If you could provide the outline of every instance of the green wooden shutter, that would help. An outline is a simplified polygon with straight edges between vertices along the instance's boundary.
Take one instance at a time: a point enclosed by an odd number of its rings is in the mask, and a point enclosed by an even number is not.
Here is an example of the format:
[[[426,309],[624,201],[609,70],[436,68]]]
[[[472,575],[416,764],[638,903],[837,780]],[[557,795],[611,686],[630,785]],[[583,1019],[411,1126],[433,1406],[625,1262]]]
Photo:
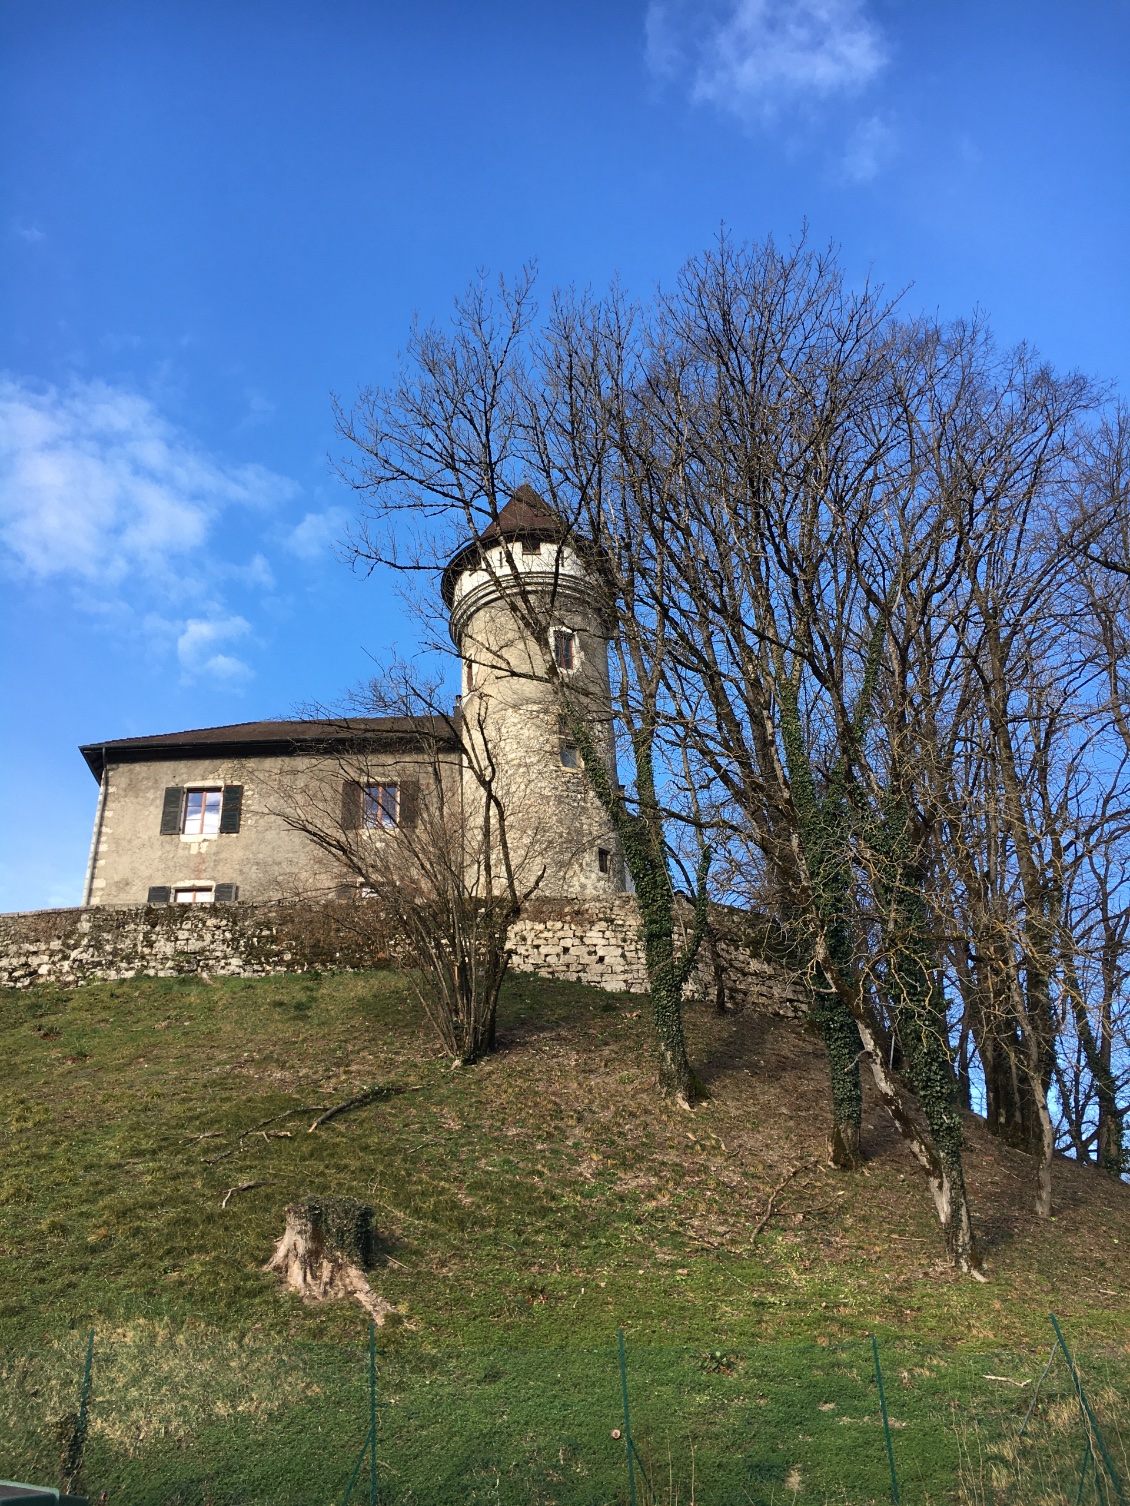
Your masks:
[[[240,829],[243,789],[242,785],[224,785],[219,830],[220,834],[237,834]]]
[[[167,886],[152,886],[148,888],[147,905],[166,905],[170,903],[171,897],[171,889]]]
[[[161,835],[179,834],[181,830],[181,817],[183,801],[183,787],[166,787],[164,794],[160,830]]]
[[[398,824],[406,828],[414,828],[418,821],[419,781],[413,780],[402,780],[399,786],[398,807]]]
[[[353,780],[344,782],[342,789],[341,822],[343,830],[352,831],[360,829],[362,825],[362,785]]]
[[[231,883],[216,883],[214,890],[214,903],[235,903],[238,898],[238,885]]]

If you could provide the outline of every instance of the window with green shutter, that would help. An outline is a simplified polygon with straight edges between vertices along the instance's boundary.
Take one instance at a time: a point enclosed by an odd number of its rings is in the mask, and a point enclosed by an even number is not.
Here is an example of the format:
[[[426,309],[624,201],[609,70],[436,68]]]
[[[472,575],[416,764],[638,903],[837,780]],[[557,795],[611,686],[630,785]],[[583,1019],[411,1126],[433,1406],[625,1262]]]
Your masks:
[[[344,831],[353,831],[360,829],[362,825],[363,799],[363,788],[359,782],[351,780],[344,782],[342,789],[341,814],[341,826]]]
[[[184,790],[181,786],[165,788],[161,818],[160,835],[180,835],[182,822],[181,817]]]
[[[149,886],[146,904],[151,905],[166,905],[170,902],[171,890],[169,886]]]
[[[219,824],[219,834],[236,834],[240,831],[243,790],[242,785],[225,785],[222,794],[222,808]]]
[[[238,885],[231,883],[216,883],[214,891],[214,899],[216,903],[235,903],[238,898]]]

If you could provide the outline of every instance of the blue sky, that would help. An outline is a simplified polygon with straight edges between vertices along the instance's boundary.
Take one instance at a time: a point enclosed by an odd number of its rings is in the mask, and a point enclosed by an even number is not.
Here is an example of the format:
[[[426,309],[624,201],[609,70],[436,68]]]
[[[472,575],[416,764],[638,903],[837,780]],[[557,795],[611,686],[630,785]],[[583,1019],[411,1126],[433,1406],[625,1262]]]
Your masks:
[[[543,284],[623,282],[645,295],[726,224],[738,237],[792,237],[806,219],[816,241],[836,240],[852,278],[871,275],[949,317],[987,308],[1002,341],[1028,340],[1052,360],[1127,387],[1130,86],[1130,3],[933,0],[572,0],[567,4],[207,0],[0,0],[0,717],[0,910],[78,902],[97,790],[75,747],[80,742],[285,714],[307,701],[333,702],[392,647],[412,647],[391,583],[357,578],[333,555],[352,503],[326,462],[334,444],[329,394],[387,378],[415,315],[443,318],[477,268],[508,272],[536,257]]]

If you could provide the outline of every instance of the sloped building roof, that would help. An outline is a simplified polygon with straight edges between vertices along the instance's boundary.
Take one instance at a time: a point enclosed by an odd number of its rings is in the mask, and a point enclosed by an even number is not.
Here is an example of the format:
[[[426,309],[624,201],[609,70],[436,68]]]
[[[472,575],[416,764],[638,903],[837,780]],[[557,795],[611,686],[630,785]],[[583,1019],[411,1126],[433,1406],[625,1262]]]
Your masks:
[[[265,720],[81,745],[80,750],[94,777],[100,782],[106,763],[163,761],[204,756],[283,756],[332,748],[391,748],[420,740],[454,750],[458,747],[457,717],[427,716],[291,720]]]

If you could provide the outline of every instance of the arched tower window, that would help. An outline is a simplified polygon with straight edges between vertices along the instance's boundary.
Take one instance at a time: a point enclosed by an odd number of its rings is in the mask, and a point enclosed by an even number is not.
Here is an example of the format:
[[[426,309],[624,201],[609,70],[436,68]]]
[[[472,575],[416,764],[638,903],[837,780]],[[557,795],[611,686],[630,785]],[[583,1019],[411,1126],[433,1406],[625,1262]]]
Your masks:
[[[558,669],[565,671],[573,671],[577,666],[577,653],[576,636],[571,630],[561,628],[553,630],[553,649],[555,661]]]

